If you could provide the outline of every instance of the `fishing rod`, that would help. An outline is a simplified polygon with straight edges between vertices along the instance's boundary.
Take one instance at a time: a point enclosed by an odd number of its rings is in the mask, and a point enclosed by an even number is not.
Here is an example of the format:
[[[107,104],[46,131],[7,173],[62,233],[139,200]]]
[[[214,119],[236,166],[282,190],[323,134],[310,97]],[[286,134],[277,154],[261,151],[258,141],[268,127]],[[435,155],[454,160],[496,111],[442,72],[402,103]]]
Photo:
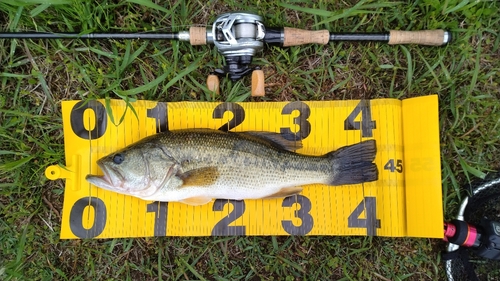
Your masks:
[[[207,79],[207,87],[212,91],[219,92],[219,78],[227,77],[234,82],[252,73],[252,96],[264,96],[264,74],[260,68],[251,66],[253,57],[264,48],[264,44],[277,45],[283,47],[296,46],[308,44],[326,44],[332,42],[350,41],[383,42],[391,45],[400,44],[414,44],[434,46],[445,45],[451,41],[451,32],[442,30],[406,31],[391,30],[387,33],[335,33],[324,30],[313,31],[286,27],[265,27],[262,16],[247,12],[233,12],[219,15],[211,27],[192,27],[187,31],[164,33],[91,33],[87,34],[71,33],[25,32],[0,32],[0,39],[135,39],[188,41],[192,46],[213,44],[225,59],[225,65],[220,69],[216,69]]]

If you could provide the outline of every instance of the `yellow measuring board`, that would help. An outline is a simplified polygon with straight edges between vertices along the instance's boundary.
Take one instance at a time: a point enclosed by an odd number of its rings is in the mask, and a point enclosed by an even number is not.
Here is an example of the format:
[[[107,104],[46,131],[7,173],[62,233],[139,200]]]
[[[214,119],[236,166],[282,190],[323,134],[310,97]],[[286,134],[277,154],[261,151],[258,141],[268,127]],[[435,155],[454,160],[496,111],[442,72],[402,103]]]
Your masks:
[[[390,99],[334,101],[217,103],[211,102],[180,102],[164,103],[149,101],[136,101],[131,111],[122,100],[103,101],[63,101],[62,108],[65,143],[66,167],[51,166],[46,169],[48,179],[66,179],[61,235],[63,239],[163,236],[253,235],[370,235],[400,237],[404,236],[443,238],[443,221],[437,95],[404,100]],[[304,147],[295,151],[303,154],[320,155],[347,145],[370,139],[377,140],[377,155],[375,161],[379,171],[379,179],[375,182],[344,186],[309,185],[298,195],[280,199],[234,201],[219,199],[203,206],[191,206],[180,203],[147,201],[94,187],[84,180],[87,174],[102,174],[95,162],[100,158],[156,132],[186,128],[228,129],[232,131],[267,131],[294,135],[302,141]],[[106,114],[106,105],[111,109],[113,118]]]

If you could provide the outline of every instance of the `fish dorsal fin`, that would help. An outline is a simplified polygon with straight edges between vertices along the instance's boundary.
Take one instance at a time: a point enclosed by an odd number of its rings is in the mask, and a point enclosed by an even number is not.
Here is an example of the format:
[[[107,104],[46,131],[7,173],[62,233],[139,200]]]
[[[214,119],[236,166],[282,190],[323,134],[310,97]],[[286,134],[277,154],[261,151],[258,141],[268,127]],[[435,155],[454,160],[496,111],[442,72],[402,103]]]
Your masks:
[[[286,187],[288,188],[283,188],[281,189],[277,192],[268,196],[261,198],[264,199],[281,198],[290,196],[296,194],[300,193],[303,189],[302,187]]]
[[[208,203],[212,201],[212,198],[202,196],[198,196],[196,197],[190,197],[179,201],[179,202],[190,205],[194,206],[203,205]]]
[[[283,135],[279,133],[271,132],[249,131],[245,131],[247,132],[243,132],[240,134],[246,135],[263,140],[267,141],[267,142],[275,147],[283,149],[290,151],[293,151],[302,148],[302,142],[299,140],[289,140],[283,137]]]
[[[184,182],[180,188],[191,186],[196,186],[200,187],[213,185],[219,176],[219,172],[217,167],[204,167],[202,168],[195,169],[176,175]]]

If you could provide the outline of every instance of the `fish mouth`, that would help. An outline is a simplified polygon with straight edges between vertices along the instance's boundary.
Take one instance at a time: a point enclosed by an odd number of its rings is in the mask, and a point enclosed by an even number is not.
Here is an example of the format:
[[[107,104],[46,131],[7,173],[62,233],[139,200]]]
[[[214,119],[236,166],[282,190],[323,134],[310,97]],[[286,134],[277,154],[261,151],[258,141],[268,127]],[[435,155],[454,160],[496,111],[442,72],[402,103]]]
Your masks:
[[[101,163],[97,162],[98,165],[103,172],[103,176],[95,175],[90,175],[90,174],[86,176],[86,180],[92,184],[101,188],[113,191],[123,190],[124,180],[123,176],[117,171],[109,168]]]

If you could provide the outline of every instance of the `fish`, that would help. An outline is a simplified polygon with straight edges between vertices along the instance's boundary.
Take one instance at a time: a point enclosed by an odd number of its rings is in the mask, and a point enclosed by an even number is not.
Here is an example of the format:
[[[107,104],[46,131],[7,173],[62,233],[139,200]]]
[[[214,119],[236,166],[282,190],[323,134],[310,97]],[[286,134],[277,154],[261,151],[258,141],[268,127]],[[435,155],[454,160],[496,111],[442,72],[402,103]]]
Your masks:
[[[162,132],[146,137],[139,141],[99,159],[96,163],[104,175],[87,175],[85,180],[97,187],[147,200],[167,202],[180,202],[191,205],[204,205],[215,199],[228,199],[237,200],[279,198],[286,197],[300,193],[305,185],[322,184],[333,186],[352,185],[378,180],[378,168],[374,161],[377,152],[375,140],[368,140],[340,148],[320,156],[315,156],[300,154],[293,151],[303,146],[300,141],[288,140],[278,133],[270,132],[236,132],[207,129],[182,129]]]

